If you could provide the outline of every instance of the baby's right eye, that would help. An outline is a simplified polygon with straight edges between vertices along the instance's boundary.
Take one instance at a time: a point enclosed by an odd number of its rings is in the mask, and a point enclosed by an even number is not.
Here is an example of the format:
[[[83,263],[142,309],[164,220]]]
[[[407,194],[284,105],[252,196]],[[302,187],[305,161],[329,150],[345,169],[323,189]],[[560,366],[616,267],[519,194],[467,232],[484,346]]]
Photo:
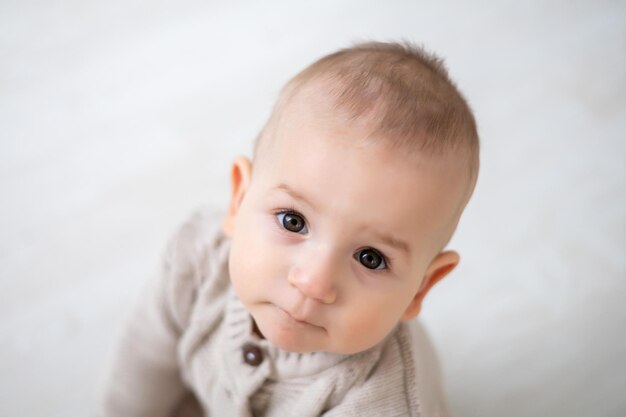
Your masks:
[[[305,234],[308,232],[304,218],[298,213],[291,211],[287,211],[285,212],[281,212],[276,215],[278,220],[282,227],[289,231],[294,233]]]

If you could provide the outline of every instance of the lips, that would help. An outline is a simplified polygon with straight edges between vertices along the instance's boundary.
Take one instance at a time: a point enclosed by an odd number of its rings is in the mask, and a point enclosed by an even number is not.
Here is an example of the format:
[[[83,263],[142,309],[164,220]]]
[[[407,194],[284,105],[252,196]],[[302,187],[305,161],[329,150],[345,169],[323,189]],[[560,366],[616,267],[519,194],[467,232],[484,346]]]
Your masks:
[[[277,307],[281,310],[287,315],[295,321],[302,323],[309,324],[302,316],[297,316],[299,315],[294,314],[287,310],[280,307]]]
[[[311,326],[320,327],[313,324],[308,320],[306,316],[299,314],[290,312],[290,311],[281,307],[277,306],[275,306],[290,318],[296,322],[301,324],[305,324]]]

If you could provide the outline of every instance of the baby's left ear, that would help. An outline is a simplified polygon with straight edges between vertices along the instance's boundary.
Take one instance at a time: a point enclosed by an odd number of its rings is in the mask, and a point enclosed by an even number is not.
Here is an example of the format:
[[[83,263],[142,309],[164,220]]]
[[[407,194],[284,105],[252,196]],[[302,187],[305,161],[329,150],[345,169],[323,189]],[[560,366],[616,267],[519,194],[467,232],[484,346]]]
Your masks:
[[[460,260],[460,257],[458,253],[454,251],[445,251],[438,254],[429,266],[427,270],[419,290],[405,311],[400,320],[410,320],[417,316],[421,310],[422,302],[426,295],[434,285],[450,273],[458,264]]]

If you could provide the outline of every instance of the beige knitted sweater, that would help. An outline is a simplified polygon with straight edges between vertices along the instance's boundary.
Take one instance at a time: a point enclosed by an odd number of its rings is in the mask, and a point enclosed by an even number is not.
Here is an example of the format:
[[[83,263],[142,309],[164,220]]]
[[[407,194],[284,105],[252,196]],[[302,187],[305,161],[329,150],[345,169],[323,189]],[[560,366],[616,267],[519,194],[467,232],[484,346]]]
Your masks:
[[[266,416],[270,417],[347,416],[447,416],[436,359],[426,335],[417,322],[399,324],[385,340],[369,350],[353,355],[341,355],[321,352],[300,354],[283,351],[253,334],[251,317],[231,289],[227,268],[229,244],[221,229],[221,215],[205,210],[197,213],[178,232],[168,247],[160,279],[153,282],[128,325],[118,353],[100,415],[121,417],[198,416]]]

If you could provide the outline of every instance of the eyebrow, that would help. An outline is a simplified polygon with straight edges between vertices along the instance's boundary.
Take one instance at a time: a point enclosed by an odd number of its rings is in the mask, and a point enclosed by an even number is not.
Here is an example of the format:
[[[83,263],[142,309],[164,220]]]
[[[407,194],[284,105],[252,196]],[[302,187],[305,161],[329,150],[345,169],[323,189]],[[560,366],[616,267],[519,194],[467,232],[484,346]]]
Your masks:
[[[315,210],[316,210],[316,206],[308,199],[302,194],[288,186],[287,184],[282,183],[275,187],[276,191],[277,190],[283,191],[293,198],[302,202],[307,205],[311,208]]]
[[[370,227],[366,226],[365,229],[370,229],[376,237],[378,239],[389,246],[401,251],[405,252],[406,254],[410,253],[409,245],[404,241],[396,238],[391,235],[371,229]],[[279,190],[284,192],[291,196],[291,197],[304,203],[310,207],[315,210],[316,206],[308,199],[304,195],[293,189],[286,184],[282,183],[275,187],[276,190]]]
[[[373,230],[372,230],[376,237],[388,245],[396,249],[404,252],[408,255],[410,252],[409,245],[404,241],[396,238],[391,235]]]

